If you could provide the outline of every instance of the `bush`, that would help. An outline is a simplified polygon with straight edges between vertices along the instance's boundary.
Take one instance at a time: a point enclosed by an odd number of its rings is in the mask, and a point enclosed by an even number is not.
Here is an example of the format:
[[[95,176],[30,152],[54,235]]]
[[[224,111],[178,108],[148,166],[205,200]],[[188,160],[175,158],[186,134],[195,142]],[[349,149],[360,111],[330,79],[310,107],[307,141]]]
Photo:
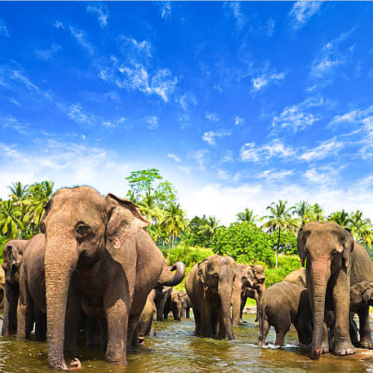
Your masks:
[[[280,282],[291,272],[295,271],[301,267],[301,263],[299,257],[295,255],[280,255],[279,258],[278,268],[265,268],[266,282],[266,288],[276,283]]]
[[[272,249],[272,243],[269,235],[264,232],[254,224],[250,222],[242,222],[240,223],[232,223],[228,228],[220,227],[215,234],[213,239],[212,248],[215,253],[221,255],[229,255],[238,262],[241,263],[251,264],[261,262],[271,265],[274,263],[274,253]]]

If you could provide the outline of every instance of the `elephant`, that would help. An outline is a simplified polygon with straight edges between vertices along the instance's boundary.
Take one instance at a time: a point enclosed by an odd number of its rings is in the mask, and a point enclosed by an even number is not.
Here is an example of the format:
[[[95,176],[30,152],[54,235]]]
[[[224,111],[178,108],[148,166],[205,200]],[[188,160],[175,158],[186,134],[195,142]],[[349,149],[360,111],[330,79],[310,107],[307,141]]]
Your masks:
[[[227,337],[229,341],[235,339],[232,326],[231,311],[231,302],[235,277],[235,261],[230,257],[224,257],[217,255],[212,255],[203,261],[193,266],[186,279],[185,285],[187,293],[192,303],[196,326],[195,331],[196,334],[204,337],[211,337],[217,334],[217,327],[219,322],[219,332],[218,336],[222,338]]]
[[[4,295],[5,277],[5,273],[2,267],[0,267],[0,309],[1,311],[4,307]]]
[[[17,312],[17,339],[22,340],[28,338],[35,324],[35,336],[37,340],[46,340],[46,300],[44,267],[45,247],[45,238],[44,234],[36,234],[27,244],[24,251],[23,260],[20,270],[19,284],[20,290]]]
[[[306,278],[313,319],[313,334],[310,358],[318,360],[320,353],[329,351],[329,342],[324,336],[328,335],[324,321],[326,310],[334,311],[335,315],[334,342],[335,341],[334,351],[335,355],[344,355],[353,354],[355,350],[351,342],[349,331],[350,285],[351,268],[354,260],[352,253],[354,246],[354,241],[351,233],[334,222],[321,223],[313,222],[307,224],[299,231],[297,241],[298,252],[303,267],[306,260]]]
[[[306,272],[305,268],[299,268],[299,269],[294,271],[290,273],[285,277],[283,281],[291,282],[296,284],[305,288],[307,288],[306,277]]]
[[[5,336],[15,335],[17,332],[17,308],[19,293],[19,271],[21,267],[23,259],[24,250],[28,240],[11,240],[4,245],[2,269],[4,270],[5,279],[4,290],[4,303],[3,320],[2,335]]]
[[[258,345],[263,346],[271,326],[274,326],[276,334],[275,346],[283,346],[285,342],[285,337],[293,322],[298,334],[299,345],[306,347],[312,342],[312,316],[308,293],[307,289],[292,282],[283,281],[269,287],[264,294],[261,301],[259,311],[259,332]]]
[[[175,289],[172,289],[171,296],[171,309],[173,316],[174,320],[176,320],[180,321],[181,317],[185,317],[186,300],[185,297],[187,296],[185,292],[180,292]]]
[[[182,300],[183,304],[182,314],[181,317],[190,318],[190,310],[193,306],[191,301],[187,293],[183,292],[180,296]]]
[[[131,202],[110,194],[105,197],[90,187],[60,188],[46,205],[44,218],[41,224],[41,230],[45,234],[46,244],[44,264],[45,270],[48,364],[53,369],[68,370],[64,357],[64,340],[69,349],[65,354],[75,356],[76,342],[76,335],[79,323],[79,316],[74,319],[65,317],[71,314],[79,315],[82,303],[89,305],[86,310],[92,309],[102,317],[100,327],[107,330],[107,338],[106,359],[109,363],[127,366],[127,347],[138,342],[136,327],[149,293],[157,284],[171,286],[181,282],[185,274],[185,265],[179,262],[168,268],[162,254],[149,235],[143,228],[149,225],[148,221],[142,217],[137,206]],[[81,363],[76,359],[69,367],[73,370]],[[71,333],[65,333],[65,321],[71,321],[67,328]],[[96,315],[86,315],[92,318]]]
[[[172,287],[166,286],[156,286],[155,291],[156,289],[156,295],[154,301],[156,306],[157,312],[157,316],[156,320],[161,321],[168,318],[168,315],[171,310],[171,297]]]
[[[140,345],[144,344],[145,336],[146,336],[150,335],[153,318],[153,317],[157,310],[156,307],[154,300],[156,295],[156,291],[154,288],[149,294],[144,308],[139,319],[138,328],[138,337]]]

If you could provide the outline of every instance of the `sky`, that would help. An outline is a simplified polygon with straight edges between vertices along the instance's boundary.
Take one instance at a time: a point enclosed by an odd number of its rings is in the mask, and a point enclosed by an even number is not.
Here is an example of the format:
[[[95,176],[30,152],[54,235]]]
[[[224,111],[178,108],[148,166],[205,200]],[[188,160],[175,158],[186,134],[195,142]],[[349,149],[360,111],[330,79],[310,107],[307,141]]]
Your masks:
[[[128,187],[125,179],[132,171],[155,167],[177,189],[182,207],[190,218],[196,215],[215,215],[224,225],[234,221],[237,213],[247,207],[259,215],[265,214],[267,205],[282,199],[291,205],[302,200],[321,204],[327,214],[343,208],[348,211],[360,210],[373,220],[373,2],[283,2],[32,2],[0,2],[0,198],[8,198],[8,186],[17,181],[28,184],[38,181],[53,180],[56,186],[90,185],[105,195],[110,192],[124,198]]]

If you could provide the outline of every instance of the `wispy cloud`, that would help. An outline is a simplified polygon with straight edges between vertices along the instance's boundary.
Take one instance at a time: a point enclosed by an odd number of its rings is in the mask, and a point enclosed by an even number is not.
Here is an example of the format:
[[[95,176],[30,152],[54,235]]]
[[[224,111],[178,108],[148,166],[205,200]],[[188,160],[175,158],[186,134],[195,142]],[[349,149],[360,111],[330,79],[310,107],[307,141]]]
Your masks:
[[[83,31],[78,29],[71,26],[69,28],[71,34],[76,40],[78,44],[86,50],[89,54],[93,54],[94,53],[94,49],[93,45],[89,42],[86,33]]]
[[[9,32],[7,27],[4,21],[0,18],[0,36],[10,37],[9,36]]]
[[[64,24],[60,21],[56,21],[53,26],[57,29],[63,29],[63,30],[65,29]]]
[[[54,43],[53,43],[49,49],[36,49],[34,52],[37,57],[41,59],[46,61],[53,60],[55,55],[60,51],[62,50],[62,47],[61,46]]]
[[[11,115],[7,115],[3,117],[0,117],[0,125],[4,128],[13,130],[18,132],[19,133],[24,135],[29,133],[29,124],[27,123],[22,122],[17,118]]]
[[[285,74],[283,73],[279,73],[277,74],[264,74],[252,79],[252,92],[257,92],[262,90],[267,87],[270,83],[275,83],[277,84],[285,79]]]
[[[275,28],[276,22],[271,18],[269,18],[267,22],[267,33],[269,37],[273,36]]]
[[[341,44],[349,39],[350,35],[353,33],[354,29],[353,29],[348,32],[344,32],[339,35],[339,37],[327,43],[321,50],[316,57],[312,64],[311,72],[311,76],[315,78],[321,79],[330,76],[339,66],[344,65],[348,62],[349,57],[353,51],[353,47],[349,46],[341,49]]]
[[[151,130],[155,130],[159,125],[157,116],[150,116],[152,117],[148,117],[146,121],[147,123],[147,128]]]
[[[309,161],[321,160],[333,155],[333,156],[337,155],[340,150],[344,147],[344,143],[334,138],[321,142],[320,145],[312,149],[306,151],[301,155],[299,157],[300,160]]]
[[[284,159],[294,157],[296,153],[294,149],[290,146],[286,146],[282,141],[276,139],[271,142],[261,147],[256,147],[255,143],[247,143],[241,147],[240,152],[240,160],[243,162],[257,162],[261,160],[266,160],[274,157]]]
[[[270,182],[277,181],[275,182],[282,181],[283,181],[294,174],[294,170],[284,170],[278,171],[271,169],[269,169],[255,175],[255,178],[260,179],[265,179]]]
[[[202,138],[205,141],[210,145],[215,145],[216,141],[215,142],[216,138],[221,138],[226,137],[231,135],[231,132],[226,130],[220,130],[216,131],[211,131],[205,132]]]
[[[205,113],[205,118],[213,122],[217,122],[219,120],[216,114],[208,112]]]
[[[323,98],[309,98],[304,101],[298,104],[286,107],[279,115],[275,115],[272,121],[272,126],[275,128],[287,128],[292,129],[295,133],[299,130],[303,130],[307,127],[312,125],[315,122],[321,119],[321,117],[317,115],[312,114],[310,111],[311,108],[319,106],[323,104]]]
[[[238,31],[240,32],[248,21],[247,17],[244,13],[241,8],[241,2],[224,2],[223,7],[224,7],[226,16],[235,20],[236,26]]]
[[[145,40],[139,41],[132,37],[122,35],[118,38],[121,42],[121,44],[120,48],[123,54],[129,56],[129,59],[136,59],[144,57],[151,57],[151,44],[149,41]]]
[[[203,171],[205,170],[205,164],[207,160],[207,154],[209,153],[207,149],[200,149],[200,150],[189,152],[187,157],[196,161],[198,165],[200,170]]]
[[[70,119],[77,123],[81,124],[85,124],[92,125],[96,122],[97,118],[98,117],[94,114],[87,114],[83,112],[83,107],[79,104],[73,104],[75,105],[71,105],[67,114]]]
[[[289,14],[291,27],[295,29],[299,29],[303,27],[313,15],[317,13],[321,7],[322,3],[321,1],[306,1],[303,0],[295,2]]]
[[[157,7],[162,18],[167,19],[171,17],[172,8],[171,7],[171,2],[167,1],[158,1],[154,3]]]
[[[175,161],[175,162],[179,162],[181,161],[179,157],[175,154],[167,154],[167,157]]]
[[[101,28],[105,28],[107,25],[107,20],[109,16],[109,10],[107,6],[104,3],[100,2],[91,2],[87,4],[86,9],[88,12],[94,14],[98,16],[98,20],[101,27]]]
[[[25,86],[25,87],[31,91],[40,91],[39,87],[37,86],[28,78],[24,72],[19,69],[15,69],[11,71],[11,74],[10,79],[14,81],[18,82]]]
[[[234,124],[236,125],[240,125],[245,123],[245,120],[244,119],[239,117],[240,116],[236,116],[234,120]]]
[[[8,98],[9,102],[10,102],[15,105],[20,107],[21,106],[18,100],[13,97],[10,97]]]
[[[179,101],[180,105],[184,111],[188,111],[188,110],[191,105],[196,106],[197,104],[197,100],[194,94],[190,94],[186,93],[179,97]]]
[[[337,168],[326,166],[322,166],[324,167],[317,168],[313,167],[309,169],[306,170],[304,174],[304,178],[310,183],[320,185],[320,186],[324,186],[335,185],[337,181],[339,176],[339,172]]]
[[[103,126],[109,129],[113,129],[118,127],[122,125],[126,122],[126,118],[124,117],[123,117],[116,120],[107,120],[102,122]]]
[[[221,160],[221,162],[225,163],[226,162],[233,162],[233,151],[229,150],[227,150]]]

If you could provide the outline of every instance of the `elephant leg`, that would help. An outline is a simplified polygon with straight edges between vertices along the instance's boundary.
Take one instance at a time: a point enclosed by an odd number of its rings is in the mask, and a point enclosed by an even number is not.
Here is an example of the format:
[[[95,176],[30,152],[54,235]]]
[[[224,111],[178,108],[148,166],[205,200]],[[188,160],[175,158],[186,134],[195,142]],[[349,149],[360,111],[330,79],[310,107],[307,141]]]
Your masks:
[[[244,295],[243,294],[242,298],[240,310],[240,323],[243,323],[243,312],[246,305],[247,300],[248,296]]]
[[[329,353],[329,350],[330,352],[332,346],[331,342],[332,338],[332,332],[330,331],[329,330],[327,325],[324,321],[323,326],[323,337],[321,347],[321,353],[324,354]],[[332,326],[331,327],[332,329]]]
[[[227,336],[223,313],[220,309],[218,316],[219,322],[219,330],[218,337],[221,338],[226,338],[226,336]]]
[[[24,275],[21,275],[20,282],[19,297],[18,301],[17,314],[17,340],[23,341],[24,339],[29,338],[30,333],[33,329],[35,319],[34,310],[34,304],[33,300],[28,291]]]
[[[263,318],[263,320],[259,319],[260,325],[260,332],[258,340],[258,345],[260,346],[264,346],[266,341],[266,339],[270,329],[270,327],[269,323],[267,319]]]
[[[333,289],[333,298],[335,314],[335,323],[334,334],[335,344],[334,351],[336,355],[349,355],[355,353],[355,349],[351,342],[349,332],[349,311],[350,306],[349,302],[350,298],[350,283],[349,278],[347,273],[340,273],[336,283]]]
[[[291,325],[291,320],[290,315],[284,319],[281,319],[281,323],[280,325],[276,325],[274,326],[276,334],[275,345],[278,346],[284,346],[285,342],[285,337],[287,333],[290,329]]]
[[[189,319],[190,317],[190,309],[188,306],[186,309],[186,313],[185,317]]]
[[[202,335],[201,320],[201,314],[199,310],[194,309],[195,327],[195,334],[200,336]]]
[[[34,310],[35,318],[35,336],[36,340],[41,341],[45,341],[46,339],[47,325],[46,313],[45,315],[35,304]]]
[[[208,302],[204,301],[203,307],[201,311],[201,322],[202,336],[205,337],[211,337],[212,333],[211,326],[212,325],[211,318],[211,306]]]
[[[19,295],[19,291],[18,287],[9,285],[8,283],[5,283],[4,290],[4,302],[3,321],[2,336],[9,336],[17,334],[17,308]]]
[[[350,312],[349,330],[350,334],[351,341],[352,343],[355,347],[359,347],[360,345],[358,337],[358,329],[356,323],[354,319],[354,313]]]
[[[234,289],[231,300],[232,304],[232,310],[233,322],[233,326],[238,326],[240,320],[241,302],[242,304],[241,294],[241,290],[240,288],[238,289]]]
[[[86,316],[83,316],[84,332],[87,347],[91,347],[96,345],[96,327],[97,319]]]
[[[186,316],[186,310],[183,306],[181,313],[181,318],[185,318]]]
[[[100,348],[106,350],[108,341],[107,337],[108,335],[107,321],[106,318],[101,318],[103,317],[99,318],[98,317],[98,321],[100,329]]]
[[[214,336],[218,335],[218,322],[220,322],[220,320],[218,320],[218,315],[215,313],[214,312],[211,316],[211,330],[212,336]],[[220,329],[220,324],[219,327]]]
[[[135,315],[131,315],[129,318],[128,325],[128,344],[129,346],[138,347],[138,336],[137,327],[139,319],[141,315],[141,312]]]
[[[75,292],[71,291],[69,293],[66,312],[65,327],[65,332],[64,351],[65,355],[72,358],[76,358],[76,342],[79,331],[81,317],[80,298]]]
[[[368,349],[372,349],[373,347],[370,324],[369,323],[369,306],[368,306],[359,310],[358,314],[359,316],[360,330],[360,347],[363,348]]]

